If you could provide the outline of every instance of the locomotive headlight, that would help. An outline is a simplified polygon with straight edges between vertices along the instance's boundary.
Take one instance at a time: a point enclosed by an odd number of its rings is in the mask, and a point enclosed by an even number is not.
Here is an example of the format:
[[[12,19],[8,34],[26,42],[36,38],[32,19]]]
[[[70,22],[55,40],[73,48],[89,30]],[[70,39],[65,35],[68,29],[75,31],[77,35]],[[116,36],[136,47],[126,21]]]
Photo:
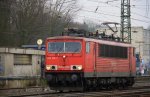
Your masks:
[[[81,66],[77,66],[78,71],[79,70],[82,70],[82,66],[80,65]]]
[[[50,70],[57,70],[57,65],[51,65]]]
[[[57,66],[55,65],[47,65],[46,68],[46,70],[57,70]]]
[[[82,70],[82,65],[72,65],[71,68],[71,70]]]
[[[50,70],[51,68],[51,66],[47,65],[46,68],[46,70]]]

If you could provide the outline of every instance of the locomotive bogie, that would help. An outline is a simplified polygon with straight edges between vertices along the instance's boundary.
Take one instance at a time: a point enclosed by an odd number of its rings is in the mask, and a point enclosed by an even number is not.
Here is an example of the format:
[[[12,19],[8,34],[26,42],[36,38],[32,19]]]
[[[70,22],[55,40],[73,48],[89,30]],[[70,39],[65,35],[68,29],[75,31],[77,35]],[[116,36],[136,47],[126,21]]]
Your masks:
[[[106,78],[108,77],[104,78],[105,77],[101,78],[86,78],[84,84],[84,86],[85,90],[94,89],[115,89],[126,88],[133,85],[134,83],[134,78],[132,77],[123,77],[125,78],[118,77],[114,78],[116,77],[112,78]]]
[[[61,73],[47,73],[46,76],[48,84],[52,89],[57,90],[63,90],[61,89],[66,90],[82,90],[82,85],[83,87],[82,83],[82,80],[83,76],[82,78],[83,74],[82,73],[74,72],[71,73],[65,72]]]

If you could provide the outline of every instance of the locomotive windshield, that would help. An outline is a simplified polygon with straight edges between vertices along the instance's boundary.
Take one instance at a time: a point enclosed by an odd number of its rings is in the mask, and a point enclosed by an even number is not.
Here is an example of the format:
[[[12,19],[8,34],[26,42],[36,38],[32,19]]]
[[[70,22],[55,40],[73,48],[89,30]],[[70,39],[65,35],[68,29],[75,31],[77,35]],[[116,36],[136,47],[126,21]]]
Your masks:
[[[81,50],[81,43],[79,42],[49,42],[48,45],[48,50],[49,52],[58,53],[79,53]]]

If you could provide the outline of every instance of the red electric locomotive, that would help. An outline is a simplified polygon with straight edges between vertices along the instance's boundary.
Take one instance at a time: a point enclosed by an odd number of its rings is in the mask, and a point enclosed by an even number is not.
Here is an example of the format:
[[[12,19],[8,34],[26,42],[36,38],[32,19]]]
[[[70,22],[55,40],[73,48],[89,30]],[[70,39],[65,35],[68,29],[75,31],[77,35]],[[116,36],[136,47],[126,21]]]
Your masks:
[[[82,89],[99,88],[105,89],[112,88],[116,88],[123,87],[132,86],[134,82],[134,78],[136,74],[135,62],[134,49],[130,44],[113,41],[97,39],[81,37],[67,36],[58,36],[56,37],[52,37],[47,39],[46,42],[46,49],[45,76],[47,80],[50,87],[55,90],[59,90],[62,91],[67,89],[68,90],[77,90]]]

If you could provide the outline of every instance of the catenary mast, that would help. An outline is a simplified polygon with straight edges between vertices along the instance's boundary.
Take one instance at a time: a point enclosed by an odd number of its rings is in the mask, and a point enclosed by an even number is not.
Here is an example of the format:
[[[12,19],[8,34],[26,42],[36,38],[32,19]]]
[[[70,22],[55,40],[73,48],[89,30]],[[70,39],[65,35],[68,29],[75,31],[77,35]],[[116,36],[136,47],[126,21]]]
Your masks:
[[[130,0],[121,0],[121,37],[123,42],[126,42],[131,43],[131,22],[130,15],[131,17],[130,10]]]

